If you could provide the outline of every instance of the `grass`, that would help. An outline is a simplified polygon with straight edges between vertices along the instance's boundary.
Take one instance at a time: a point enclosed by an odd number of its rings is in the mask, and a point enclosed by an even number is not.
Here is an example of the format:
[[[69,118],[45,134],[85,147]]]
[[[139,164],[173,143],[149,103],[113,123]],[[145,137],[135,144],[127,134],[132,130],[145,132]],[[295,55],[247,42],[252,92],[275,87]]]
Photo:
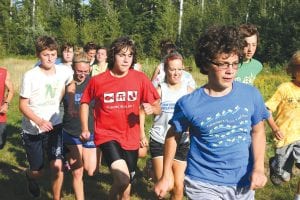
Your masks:
[[[35,60],[31,60],[10,58],[0,60],[0,65],[8,68],[10,72],[12,80],[16,88],[16,93],[8,114],[8,122],[7,126],[8,136],[6,145],[4,149],[0,151],[0,200],[7,200],[14,199],[23,200],[27,200],[31,199],[27,192],[24,171],[28,166],[20,137],[21,127],[21,115],[18,109],[18,93],[23,73],[34,65]],[[85,195],[87,200],[102,199],[107,199],[108,191],[112,182],[111,177],[106,166],[101,166],[100,173],[93,177],[89,177],[85,176],[84,180],[85,186]],[[266,66],[255,82],[255,84],[262,93],[266,101],[273,93],[278,85],[283,82],[289,80],[284,71],[280,70],[272,70]],[[269,181],[263,189],[257,190],[256,195],[256,200],[281,200],[292,199],[297,186],[297,178],[295,176],[291,181],[278,187],[272,185]],[[132,200],[145,199],[155,199],[152,190],[153,183],[143,178],[143,171],[146,159],[139,159],[137,178],[133,185],[132,196]],[[47,169],[46,174],[39,182],[42,187],[42,191],[40,199],[44,200],[51,199],[50,187],[50,175]],[[63,190],[63,199],[68,200],[75,199],[72,191],[71,174],[66,172]],[[269,128],[267,128],[267,142],[266,161],[265,166],[268,175],[268,158],[274,154],[272,138]],[[192,62],[185,64],[192,67],[192,73],[199,87],[207,80],[205,76],[201,75]],[[148,59],[142,62],[145,73],[150,76],[156,65],[156,61]],[[149,130],[152,122],[152,118],[148,116],[146,124],[146,130]],[[298,171],[294,170],[296,175]]]

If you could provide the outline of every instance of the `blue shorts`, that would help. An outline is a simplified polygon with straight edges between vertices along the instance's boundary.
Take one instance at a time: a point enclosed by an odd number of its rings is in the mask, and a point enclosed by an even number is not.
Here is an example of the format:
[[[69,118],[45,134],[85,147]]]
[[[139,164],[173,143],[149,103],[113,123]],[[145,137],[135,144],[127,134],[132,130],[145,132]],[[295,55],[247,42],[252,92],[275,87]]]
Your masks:
[[[94,142],[94,134],[91,133],[90,136],[89,140],[85,142],[82,141],[79,137],[75,136],[72,135],[63,130],[62,133],[63,131],[63,141],[64,145],[81,145],[85,148],[96,148],[96,146]]]
[[[49,131],[50,132],[41,133],[37,135],[32,135],[24,132],[24,131],[21,133],[23,144],[25,148],[26,154],[29,164],[30,170],[33,171],[37,171],[41,170],[44,166],[44,152],[48,153],[47,154],[48,160],[50,161],[58,159],[63,159],[63,154],[62,129],[62,125],[60,124],[53,127],[53,130]]]

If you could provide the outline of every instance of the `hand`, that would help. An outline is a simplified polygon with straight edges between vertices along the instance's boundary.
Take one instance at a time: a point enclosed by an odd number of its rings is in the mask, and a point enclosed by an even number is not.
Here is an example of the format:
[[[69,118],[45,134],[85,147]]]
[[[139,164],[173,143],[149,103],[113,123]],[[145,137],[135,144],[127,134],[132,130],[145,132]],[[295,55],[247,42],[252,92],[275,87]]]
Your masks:
[[[161,178],[155,185],[154,187],[154,191],[159,199],[163,199],[167,193],[168,191],[169,185],[169,181],[165,179]]]
[[[267,182],[267,178],[264,173],[263,171],[256,170],[254,169],[251,176],[251,184],[250,189],[253,190],[258,189],[264,187]]]
[[[39,128],[42,132],[48,132],[52,130],[53,130],[53,126],[51,122],[43,119],[40,121],[41,122],[37,124]]]
[[[280,131],[282,130],[278,129],[274,131],[273,132],[273,133],[276,139],[279,140],[283,140],[284,138],[284,134]]]
[[[0,113],[4,113],[3,114],[7,113],[8,109],[8,105],[9,104],[5,103],[0,107]]]
[[[147,147],[149,145],[148,140],[146,136],[143,136],[140,140],[140,146],[143,147]]]
[[[82,131],[81,136],[80,134],[80,139],[84,142],[89,140],[90,138],[90,133],[87,129],[87,131]]]
[[[151,104],[147,103],[142,103],[142,105],[146,114],[149,115],[153,114],[153,109]]]

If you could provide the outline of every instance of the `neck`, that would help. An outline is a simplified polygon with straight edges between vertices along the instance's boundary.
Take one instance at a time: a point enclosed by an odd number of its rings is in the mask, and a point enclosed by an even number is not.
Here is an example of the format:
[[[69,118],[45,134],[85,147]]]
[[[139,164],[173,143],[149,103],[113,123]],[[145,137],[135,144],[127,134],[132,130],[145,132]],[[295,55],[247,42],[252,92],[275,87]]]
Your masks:
[[[42,66],[40,66],[40,70],[44,73],[48,75],[56,74],[55,73],[56,71],[54,66],[53,66],[50,68],[46,68]]]
[[[181,86],[181,82],[173,84],[170,83],[167,83],[168,87],[172,90],[176,90],[180,88]]]
[[[128,73],[128,71],[123,72],[112,69],[110,72],[110,73],[113,77],[120,78],[121,78],[127,75]]]
[[[223,88],[212,86],[214,85],[206,84],[204,87],[204,89],[205,93],[209,95],[209,96],[216,97],[221,97],[226,95],[232,91],[232,86],[227,88]]]

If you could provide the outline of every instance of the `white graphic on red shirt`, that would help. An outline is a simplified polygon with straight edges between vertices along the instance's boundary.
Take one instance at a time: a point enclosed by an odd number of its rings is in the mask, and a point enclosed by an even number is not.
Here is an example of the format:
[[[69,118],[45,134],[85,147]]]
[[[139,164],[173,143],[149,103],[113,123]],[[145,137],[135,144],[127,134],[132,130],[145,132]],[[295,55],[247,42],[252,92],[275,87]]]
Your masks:
[[[137,97],[137,91],[128,91],[128,101],[136,101]]]
[[[114,93],[104,93],[104,103],[113,103],[114,101]]]
[[[126,101],[126,92],[117,92],[116,95],[116,100],[117,102]]]

